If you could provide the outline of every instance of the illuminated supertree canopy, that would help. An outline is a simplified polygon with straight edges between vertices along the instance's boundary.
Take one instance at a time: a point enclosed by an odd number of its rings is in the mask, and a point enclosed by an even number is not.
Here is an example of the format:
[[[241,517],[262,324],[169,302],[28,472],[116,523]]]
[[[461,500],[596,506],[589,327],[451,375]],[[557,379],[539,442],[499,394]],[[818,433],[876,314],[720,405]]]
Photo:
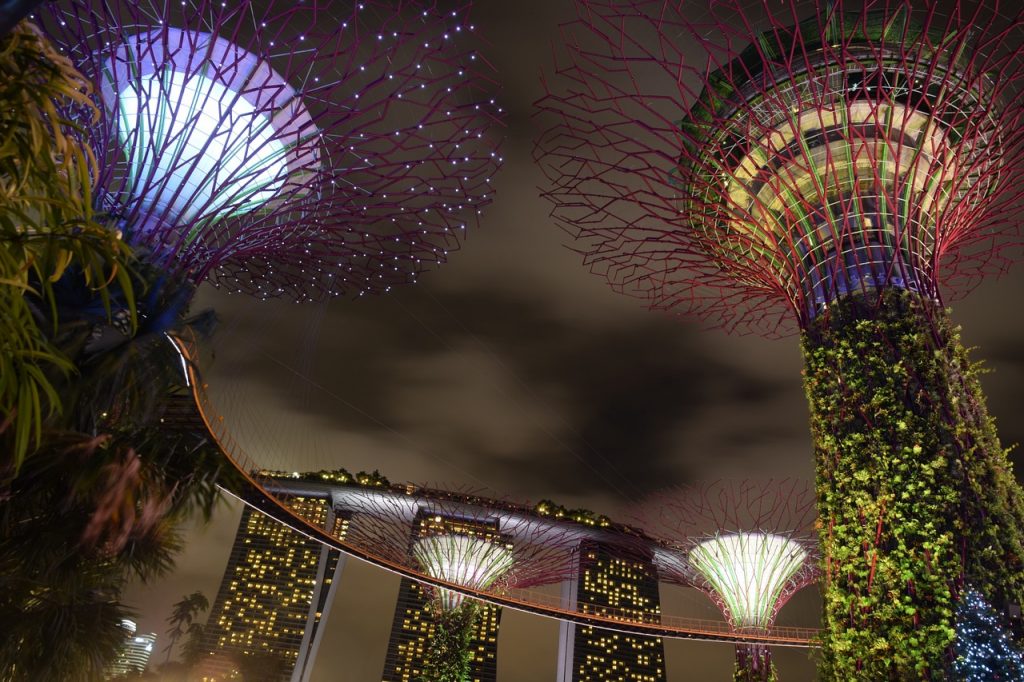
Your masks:
[[[66,0],[49,5],[39,17],[51,38],[92,83],[103,115],[99,125],[83,126],[99,161],[99,210],[153,263],[195,285],[208,279],[220,287],[265,298],[285,296],[300,300],[331,295],[381,292],[396,283],[413,282],[421,271],[444,261],[492,197],[491,179],[500,162],[492,132],[501,112],[485,90],[492,85],[483,59],[477,55],[466,5],[443,11],[432,3],[248,0],[226,3],[191,0],[182,3]]]
[[[454,531],[444,532],[434,531],[428,534],[421,534],[414,541],[412,552],[413,557],[426,573],[436,578],[478,589],[488,589],[504,576],[514,563],[512,546],[489,534],[465,534]],[[439,599],[444,609],[456,608],[462,601],[463,595],[442,589]],[[434,521],[441,524],[443,517],[437,516]]]
[[[341,497],[336,494],[335,505],[351,516],[352,523],[345,540],[356,546],[372,550],[373,554],[396,564],[417,568],[432,577],[474,590],[499,592],[512,588],[525,588],[557,583],[575,571],[574,549],[590,530],[571,524],[547,519],[523,506],[503,503],[500,499],[454,489],[445,491],[421,488],[408,492],[387,488],[378,490],[354,490]],[[461,604],[461,595],[440,590],[445,605]]]
[[[619,289],[662,307],[713,321],[726,329],[775,335],[799,328],[806,366],[805,380],[815,444],[825,607],[823,679],[904,679],[946,675],[955,656],[956,605],[968,584],[1001,608],[1024,600],[1024,499],[987,413],[978,377],[941,300],[1007,268],[1021,244],[1018,226],[1024,181],[1024,14],[999,3],[916,4],[905,0],[867,0],[861,3],[727,0],[700,12],[673,0],[579,2],[580,20],[566,26],[563,57],[539,106],[550,122],[535,153],[550,182],[546,190],[557,220],[578,238],[587,263]]]
[[[698,542],[691,550],[688,557],[691,566],[711,585],[727,606],[729,616],[736,627],[745,628],[767,629],[776,603],[790,579],[807,564],[810,557],[800,542],[783,536],[765,532],[745,532],[724,534]]]
[[[766,632],[772,625],[779,610],[793,594],[819,578],[818,553],[814,539],[815,501],[813,489],[809,485],[791,479],[760,483],[720,481],[700,488],[665,492],[653,497],[646,506],[644,524],[651,533],[666,540],[669,548],[656,554],[660,575],[664,580],[701,589],[719,606],[732,626],[742,632]],[[740,680],[776,680],[769,648],[764,646],[745,644],[737,646],[735,679]]]
[[[344,497],[335,494],[335,502],[353,519],[346,540],[398,565],[408,566],[444,583],[484,592],[500,592],[507,589],[557,583],[572,575],[576,567],[573,550],[586,531],[573,531],[571,527],[516,508],[501,505],[499,501],[466,493],[424,490],[398,493],[392,490],[376,490]],[[432,600],[433,633],[424,656],[424,680],[462,680],[468,673],[471,654],[470,638],[477,616],[477,602],[454,590],[431,585],[423,585]]]
[[[902,0],[870,0],[851,13],[847,5],[788,0],[782,6],[738,0],[719,3],[703,17],[688,19],[681,2],[636,0],[630,3],[582,2],[581,22],[566,30],[571,62],[561,67],[540,107],[557,121],[539,143],[537,155],[551,182],[545,195],[555,204],[554,217],[582,240],[588,263],[616,287],[649,300],[651,305],[708,318],[729,329],[775,334],[809,323],[841,295],[890,285],[938,297],[940,284],[954,288],[1009,265],[999,247],[1017,242],[1017,206],[1022,195],[1022,102],[1015,96],[1023,75],[1017,16],[1004,18],[986,9],[916,12]]]

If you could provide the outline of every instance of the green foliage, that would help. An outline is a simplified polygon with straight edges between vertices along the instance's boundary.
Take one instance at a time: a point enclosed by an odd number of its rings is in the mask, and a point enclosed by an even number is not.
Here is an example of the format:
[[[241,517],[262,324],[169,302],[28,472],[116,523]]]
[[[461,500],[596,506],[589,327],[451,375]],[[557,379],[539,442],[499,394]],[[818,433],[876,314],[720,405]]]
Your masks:
[[[754,645],[737,645],[733,682],[778,682],[777,671],[772,658],[770,649],[766,646]]]
[[[107,301],[108,284],[116,281],[131,302],[132,294],[127,267],[132,254],[116,233],[95,222],[92,210],[91,173],[95,163],[91,150],[75,136],[75,124],[66,116],[69,111],[86,120],[97,115],[85,78],[43,38],[35,27],[25,21],[0,40],[0,162],[0,422],[11,425],[3,434],[0,477],[12,476],[41,439],[43,418],[62,407],[50,375],[71,373],[74,365],[40,328],[47,320],[56,324],[56,302],[53,283],[71,274]]]
[[[446,610],[436,607],[434,632],[428,643],[424,664],[424,670],[418,682],[470,682],[470,666],[472,654],[470,643],[479,606],[474,602],[466,598],[457,608]]]
[[[954,654],[956,599],[965,579],[991,597],[1024,595],[1021,495],[983,400],[976,373],[946,313],[908,293],[891,290],[874,296],[846,298],[804,334],[805,380],[816,453],[825,621],[822,680],[888,680],[945,679]]]
[[[54,337],[83,370],[73,381],[56,379],[54,383],[68,409],[62,414],[48,417],[35,453],[0,490],[0,585],[0,610],[5,618],[26,626],[0,630],[0,679],[23,670],[24,679],[101,679],[90,673],[102,667],[71,655],[105,657],[108,664],[116,649],[90,648],[91,640],[104,641],[95,623],[89,627],[69,627],[67,620],[78,604],[91,604],[98,610],[122,613],[121,591],[130,578],[153,579],[169,570],[180,547],[180,525],[196,511],[208,517],[220,495],[216,486],[228,464],[202,430],[169,428],[162,418],[166,409],[179,399],[188,402],[179,358],[162,331],[187,323],[184,309],[172,306],[169,316],[153,280],[139,288],[149,293],[144,322],[134,330],[116,330],[69,312]],[[65,631],[67,657],[32,657],[28,640],[50,641],[50,629]],[[107,339],[100,347],[89,345],[96,338]],[[62,297],[68,293],[58,285]]]
[[[0,273],[0,587],[0,680],[99,680],[123,640],[121,590],[130,578],[150,579],[168,570],[180,545],[179,524],[196,511],[208,516],[219,496],[216,485],[227,464],[205,434],[193,428],[169,432],[160,421],[170,403],[185,396],[180,360],[166,333],[212,320],[185,316],[193,290],[134,260],[128,246],[93,215],[92,179],[96,160],[79,136],[75,121],[88,122],[98,114],[85,79],[26,22],[0,40]]]
[[[609,517],[583,508],[570,509],[546,499],[540,501],[534,508],[538,514],[562,520],[566,520],[585,525],[599,527],[606,527],[612,524]]]
[[[104,679],[106,668],[117,656],[129,633],[122,626],[122,620],[130,615],[116,597],[122,587],[119,578],[92,563],[80,566],[81,570],[73,573],[68,565],[59,568],[67,577],[59,582],[52,582],[43,589],[30,590],[22,583],[5,583],[0,606],[0,616],[4,625],[0,630],[0,678],[6,682],[98,682]],[[15,609],[12,594],[22,595]]]
[[[196,666],[202,658],[204,653],[203,642],[206,630],[206,625],[202,623],[194,622],[187,627],[187,636],[181,647],[181,655],[182,663],[185,668],[192,668]],[[167,663],[175,663],[171,661]]]
[[[391,482],[376,469],[372,472],[360,471],[354,474],[343,468],[329,470],[322,470],[314,472],[291,472],[272,470],[259,470],[258,475],[272,478],[295,479],[305,481],[324,482],[365,487],[391,487]]]

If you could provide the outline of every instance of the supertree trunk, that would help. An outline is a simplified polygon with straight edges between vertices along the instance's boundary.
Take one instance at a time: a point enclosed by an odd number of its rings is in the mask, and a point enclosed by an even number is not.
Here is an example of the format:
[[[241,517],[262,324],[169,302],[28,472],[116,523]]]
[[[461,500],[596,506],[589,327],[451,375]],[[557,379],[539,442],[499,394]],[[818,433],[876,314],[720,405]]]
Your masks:
[[[738,682],[777,682],[778,676],[771,655],[770,649],[766,646],[755,644],[748,644],[736,646],[736,660],[733,681]]]
[[[956,605],[969,586],[998,608],[1021,600],[1021,495],[986,411],[976,375],[940,301],[1005,268],[1019,255],[1021,198],[1024,194],[1024,10],[999,2],[923,3],[910,0],[823,1],[718,0],[698,18],[679,0],[581,0],[580,20],[567,30],[565,59],[540,106],[555,116],[536,153],[549,179],[555,217],[582,240],[587,263],[616,287],[658,307],[713,320],[723,327],[775,334],[795,325],[802,333],[817,462],[826,581],[825,678],[840,681],[939,678],[951,667],[956,636]],[[691,41],[707,49],[707,58],[692,59]]]
[[[423,673],[418,682],[468,682],[470,678],[471,648],[471,639],[478,610],[475,602],[465,600],[457,607],[450,609],[434,609],[435,627],[426,652]]]
[[[890,289],[876,294],[844,298],[804,333],[805,379],[815,447],[822,548],[825,559],[823,590],[826,627],[823,671],[828,679],[944,679],[955,657],[956,603],[967,584],[998,604],[1024,597],[1021,499],[980,390],[977,374],[946,311],[911,293]]]

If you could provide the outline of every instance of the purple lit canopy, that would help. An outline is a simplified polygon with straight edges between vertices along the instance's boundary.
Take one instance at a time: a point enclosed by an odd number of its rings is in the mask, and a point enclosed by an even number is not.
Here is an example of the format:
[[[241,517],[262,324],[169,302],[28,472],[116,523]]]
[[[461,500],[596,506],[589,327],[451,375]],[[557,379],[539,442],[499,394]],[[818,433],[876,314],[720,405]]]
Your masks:
[[[151,262],[195,284],[208,279],[217,286],[263,298],[286,296],[299,300],[335,295],[386,291],[392,284],[415,281],[421,271],[444,261],[492,197],[491,178],[501,162],[491,131],[501,111],[483,89],[491,86],[484,61],[476,52],[466,7],[443,11],[429,3],[248,0],[226,3],[186,0],[176,7],[160,2],[63,0],[46,8],[39,17],[49,35],[93,83],[102,114],[99,124],[83,126],[98,158],[97,206]]]

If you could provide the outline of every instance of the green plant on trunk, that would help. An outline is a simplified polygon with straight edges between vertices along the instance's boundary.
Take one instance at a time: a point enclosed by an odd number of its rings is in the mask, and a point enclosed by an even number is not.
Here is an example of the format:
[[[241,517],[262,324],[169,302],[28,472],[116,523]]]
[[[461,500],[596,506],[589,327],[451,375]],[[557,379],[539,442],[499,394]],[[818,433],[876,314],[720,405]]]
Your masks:
[[[823,567],[824,618],[822,678],[832,680],[873,680],[947,679],[954,657],[957,600],[968,583],[996,602],[1024,597],[1022,524],[1024,516],[1020,490],[986,409],[977,376],[980,369],[971,363],[947,312],[909,292],[885,289],[881,293],[845,298],[804,333],[805,381],[815,445]]]
[[[772,658],[770,649],[766,646],[753,644],[749,645],[737,645],[733,678],[734,682],[778,682],[777,671]]]
[[[476,603],[466,599],[454,608],[444,609],[435,604],[433,636],[429,639],[425,653],[424,670],[418,682],[469,682],[472,652],[470,644],[478,610]]]

